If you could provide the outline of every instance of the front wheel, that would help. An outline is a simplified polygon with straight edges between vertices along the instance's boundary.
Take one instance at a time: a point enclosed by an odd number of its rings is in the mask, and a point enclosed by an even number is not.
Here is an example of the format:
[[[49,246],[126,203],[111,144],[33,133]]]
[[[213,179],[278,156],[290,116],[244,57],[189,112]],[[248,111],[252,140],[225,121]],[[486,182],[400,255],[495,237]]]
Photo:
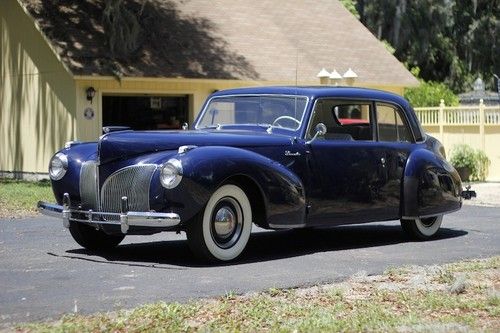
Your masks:
[[[426,240],[432,238],[438,231],[442,223],[443,215],[425,218],[405,219],[401,219],[401,225],[405,233],[409,236],[414,239],[422,240]]]
[[[205,207],[189,224],[186,231],[189,246],[195,255],[203,260],[214,261],[229,261],[239,256],[245,248],[248,242],[250,236],[252,225],[252,212],[250,202],[246,194],[240,187],[230,184],[222,186],[214,192]]]
[[[115,247],[124,239],[125,235],[109,235],[101,230],[97,230],[93,227],[82,223],[76,222],[70,222],[69,230],[72,236],[77,243],[83,247],[89,250],[95,251],[99,251],[108,250]]]

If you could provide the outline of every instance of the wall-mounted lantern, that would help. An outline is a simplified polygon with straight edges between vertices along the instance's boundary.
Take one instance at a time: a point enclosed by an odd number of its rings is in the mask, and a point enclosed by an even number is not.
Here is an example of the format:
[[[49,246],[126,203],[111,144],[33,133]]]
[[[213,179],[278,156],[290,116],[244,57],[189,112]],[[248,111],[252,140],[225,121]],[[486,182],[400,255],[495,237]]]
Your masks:
[[[342,80],[342,76],[334,69],[332,73],[330,74],[329,78],[332,85],[338,86]]]
[[[91,86],[86,89],[86,99],[92,103],[93,99],[95,96],[96,90]]]
[[[320,72],[317,75],[317,76],[320,80],[320,84],[325,85],[327,85],[329,82],[330,73],[324,68],[322,68]]]
[[[350,86],[351,86],[355,83],[354,82],[358,76],[350,67],[343,75],[343,77],[346,81],[346,83]]]

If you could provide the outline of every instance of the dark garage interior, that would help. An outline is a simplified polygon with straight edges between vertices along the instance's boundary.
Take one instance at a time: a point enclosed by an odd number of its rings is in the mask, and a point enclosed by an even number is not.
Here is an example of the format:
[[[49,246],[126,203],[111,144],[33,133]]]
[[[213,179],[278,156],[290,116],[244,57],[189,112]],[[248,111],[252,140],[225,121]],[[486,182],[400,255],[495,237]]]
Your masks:
[[[186,94],[185,96],[103,96],[102,100],[103,106],[103,126],[128,126],[135,130],[157,130],[180,129],[183,123],[188,121],[189,98]]]

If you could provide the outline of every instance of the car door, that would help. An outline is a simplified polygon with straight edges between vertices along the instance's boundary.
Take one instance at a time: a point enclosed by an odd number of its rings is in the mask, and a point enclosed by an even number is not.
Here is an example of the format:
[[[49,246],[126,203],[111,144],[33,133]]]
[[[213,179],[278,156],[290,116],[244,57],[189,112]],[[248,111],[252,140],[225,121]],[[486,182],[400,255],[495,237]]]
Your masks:
[[[381,195],[385,200],[386,209],[380,217],[382,219],[395,219],[400,218],[402,185],[406,163],[411,150],[416,147],[414,136],[411,130],[403,109],[399,106],[388,103],[377,102],[375,105],[377,143],[378,148],[377,153],[380,160],[384,159],[384,170],[383,174],[386,178],[384,182],[384,186],[380,188]]]
[[[394,119],[394,109],[381,109],[386,121],[382,127],[383,140],[378,140],[378,133],[376,104],[370,101],[363,101],[324,99],[316,102],[308,131],[308,138],[313,137],[316,124],[325,123],[328,132],[310,143],[307,163],[309,172],[308,195],[308,225],[357,223],[380,220],[396,219],[399,215],[400,184],[408,150],[390,140],[394,135],[389,133],[390,125],[386,120],[391,118],[385,114],[392,110],[392,119]]]

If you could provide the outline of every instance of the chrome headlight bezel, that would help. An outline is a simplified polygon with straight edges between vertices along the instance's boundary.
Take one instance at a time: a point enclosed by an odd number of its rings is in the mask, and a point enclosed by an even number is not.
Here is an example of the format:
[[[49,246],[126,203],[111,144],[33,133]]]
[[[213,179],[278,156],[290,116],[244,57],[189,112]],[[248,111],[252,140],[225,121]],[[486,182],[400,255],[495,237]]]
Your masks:
[[[61,152],[59,152],[52,157],[49,163],[49,177],[53,180],[59,180],[64,177],[67,171],[68,167],[68,160],[67,155]]]
[[[183,175],[183,170],[181,161],[177,159],[172,158],[162,165],[160,169],[160,181],[163,187],[167,189],[172,189],[179,185],[182,179]]]

